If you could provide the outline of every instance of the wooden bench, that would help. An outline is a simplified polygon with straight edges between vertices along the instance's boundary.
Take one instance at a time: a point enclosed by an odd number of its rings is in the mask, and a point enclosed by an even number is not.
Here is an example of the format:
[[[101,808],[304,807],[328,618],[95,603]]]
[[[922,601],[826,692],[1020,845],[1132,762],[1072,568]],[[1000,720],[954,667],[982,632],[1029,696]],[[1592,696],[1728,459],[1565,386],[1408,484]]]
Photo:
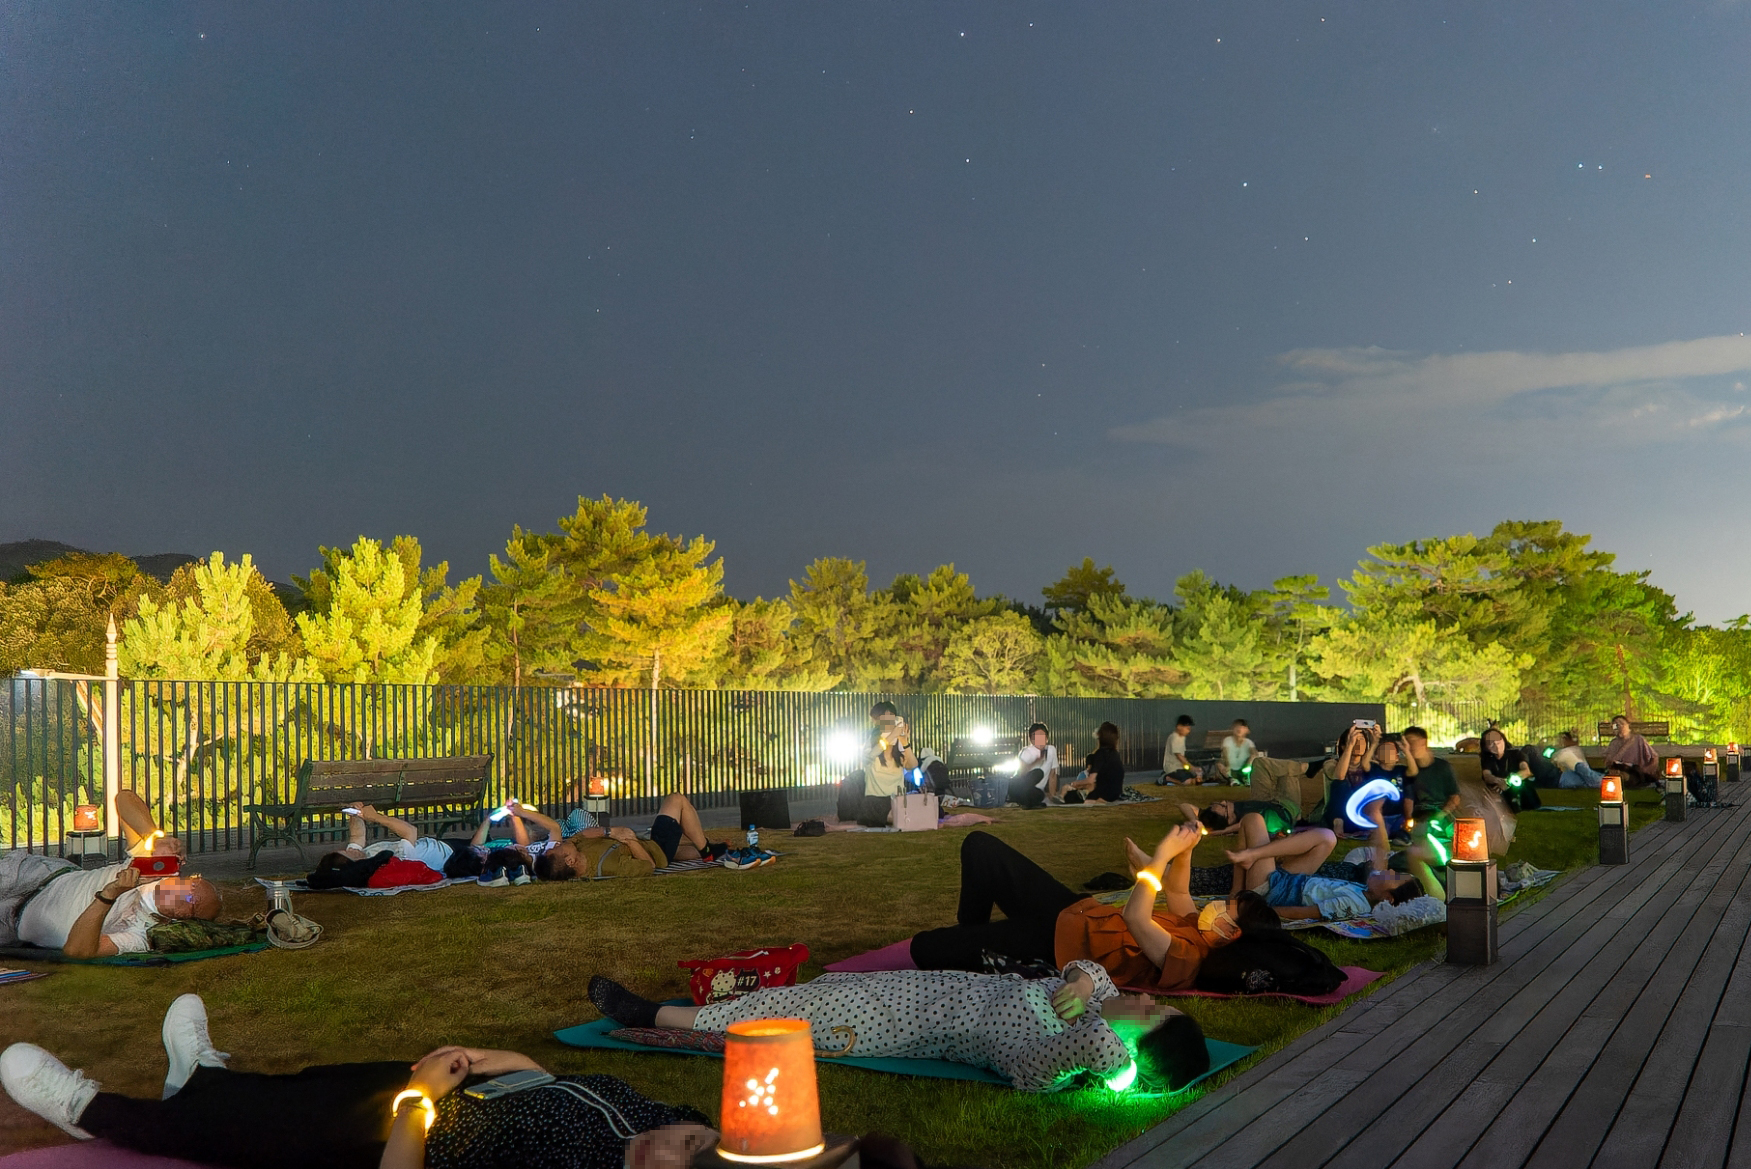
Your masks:
[[[247,868],[254,870],[258,851],[270,842],[285,841],[296,847],[303,862],[302,835],[307,832],[329,831],[333,828],[312,829],[304,826],[307,817],[332,815],[353,803],[371,804],[379,809],[421,813],[438,834],[454,826],[476,823],[482,811],[492,754],[444,758],[345,760],[307,760],[298,771],[295,799],[289,804],[258,804],[247,806],[254,835]]]
[[[1670,726],[1668,721],[1630,721],[1630,733],[1640,735],[1647,739],[1670,739]],[[1603,742],[1612,740],[1614,736],[1613,721],[1600,721],[1597,730],[1598,738]]]
[[[966,788],[967,781],[987,775],[999,762],[1014,760],[1022,749],[1023,736],[1020,732],[994,734],[989,744],[980,744],[970,736],[961,736],[953,739],[944,758],[955,793],[964,797],[971,789]]]

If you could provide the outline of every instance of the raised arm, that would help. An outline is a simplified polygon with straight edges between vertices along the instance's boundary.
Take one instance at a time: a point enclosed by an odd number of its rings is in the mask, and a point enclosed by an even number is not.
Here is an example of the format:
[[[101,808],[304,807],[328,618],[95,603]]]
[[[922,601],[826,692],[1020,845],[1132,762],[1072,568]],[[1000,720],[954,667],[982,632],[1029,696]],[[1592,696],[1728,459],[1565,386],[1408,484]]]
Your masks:
[[[546,834],[548,839],[557,841],[565,838],[562,826],[556,821],[533,808],[511,801],[512,812],[520,824],[525,821],[542,829]],[[523,844],[527,843],[526,836],[517,842]]]
[[[1190,854],[1200,835],[1196,824],[1186,823],[1171,829],[1159,844],[1149,863],[1138,870],[1137,881],[1122,911],[1122,920],[1146,957],[1158,968],[1163,965],[1173,946],[1173,937],[1154,920],[1153,912],[1158,896],[1165,896],[1168,911],[1181,916],[1197,912],[1189,893]]]

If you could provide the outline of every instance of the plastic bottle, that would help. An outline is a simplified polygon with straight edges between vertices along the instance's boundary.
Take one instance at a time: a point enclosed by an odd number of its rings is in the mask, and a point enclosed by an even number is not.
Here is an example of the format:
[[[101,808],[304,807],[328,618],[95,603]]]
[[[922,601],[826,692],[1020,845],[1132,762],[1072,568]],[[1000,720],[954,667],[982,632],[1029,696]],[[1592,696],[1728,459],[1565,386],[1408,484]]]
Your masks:
[[[757,825],[751,824],[747,828],[746,839],[747,847],[751,849],[757,849],[759,844],[759,837]]]

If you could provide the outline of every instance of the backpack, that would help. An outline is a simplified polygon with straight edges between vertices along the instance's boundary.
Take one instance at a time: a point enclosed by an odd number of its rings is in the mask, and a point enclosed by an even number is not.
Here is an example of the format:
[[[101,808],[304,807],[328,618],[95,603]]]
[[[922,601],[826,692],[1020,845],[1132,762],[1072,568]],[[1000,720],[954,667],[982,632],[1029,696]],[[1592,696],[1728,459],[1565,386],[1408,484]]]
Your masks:
[[[1325,953],[1295,938],[1285,930],[1271,928],[1248,928],[1238,940],[1212,950],[1202,963],[1195,978],[1195,989],[1223,994],[1240,995],[1270,993],[1316,996],[1330,993],[1343,984],[1345,976]]]
[[[978,808],[995,808],[1004,806],[1008,799],[1008,781],[1003,777],[988,776],[971,781],[972,805]]]

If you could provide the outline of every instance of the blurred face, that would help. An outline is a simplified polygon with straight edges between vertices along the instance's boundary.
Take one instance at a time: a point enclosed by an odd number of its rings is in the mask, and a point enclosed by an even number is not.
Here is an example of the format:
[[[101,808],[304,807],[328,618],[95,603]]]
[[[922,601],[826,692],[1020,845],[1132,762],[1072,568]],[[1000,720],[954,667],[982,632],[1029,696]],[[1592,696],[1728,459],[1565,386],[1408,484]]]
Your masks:
[[[1378,903],[1389,900],[1392,892],[1399,887],[1408,883],[1419,884],[1414,878],[1408,878],[1402,873],[1371,873],[1366,883],[1366,894],[1370,903]]]
[[[1242,930],[1238,923],[1236,903],[1232,899],[1219,905],[1213,914],[1207,909],[1199,914],[1199,929],[1206,942],[1212,946],[1223,945],[1239,937]]]
[[[1176,724],[1176,732],[1183,736],[1189,736],[1193,728],[1191,724]]]
[[[1400,760],[1400,748],[1396,742],[1382,742],[1377,751],[1376,758],[1381,766],[1389,770],[1397,766]]]
[[[220,898],[217,890],[211,883],[197,876],[181,877],[167,878],[155,883],[153,891],[153,905],[159,916],[172,919],[193,919],[212,920],[217,917],[220,906]]]
[[[1429,755],[1427,740],[1419,736],[1406,734],[1404,738],[1404,747],[1409,754],[1421,762]]]
[[[686,1169],[698,1152],[709,1147],[718,1140],[718,1132],[701,1125],[669,1125],[639,1134],[628,1143],[623,1165],[628,1169]]]
[[[1485,733],[1482,742],[1485,750],[1497,757],[1501,757],[1505,752],[1505,738],[1498,732],[1492,730]]]
[[[1227,824],[1233,824],[1235,817],[1235,809],[1233,803],[1227,800],[1218,800],[1209,805],[1210,810],[1222,817]]]
[[[1629,734],[1629,726],[1628,721],[1620,717],[1614,719],[1612,723],[1613,730],[1615,735],[1620,738],[1627,738]]]
[[[1110,1024],[1115,1022],[1139,1024],[1139,1030],[1148,1030],[1165,1018],[1182,1013],[1146,994],[1122,993],[1100,1005],[1102,1018]]]
[[[1031,736],[1031,742],[1034,747],[1042,750],[1047,746],[1049,739],[1048,732],[1041,730],[1035,730]]]
[[[1249,732],[1249,728],[1245,724],[1239,723],[1234,723],[1232,729],[1232,734],[1237,740],[1246,738]]]

